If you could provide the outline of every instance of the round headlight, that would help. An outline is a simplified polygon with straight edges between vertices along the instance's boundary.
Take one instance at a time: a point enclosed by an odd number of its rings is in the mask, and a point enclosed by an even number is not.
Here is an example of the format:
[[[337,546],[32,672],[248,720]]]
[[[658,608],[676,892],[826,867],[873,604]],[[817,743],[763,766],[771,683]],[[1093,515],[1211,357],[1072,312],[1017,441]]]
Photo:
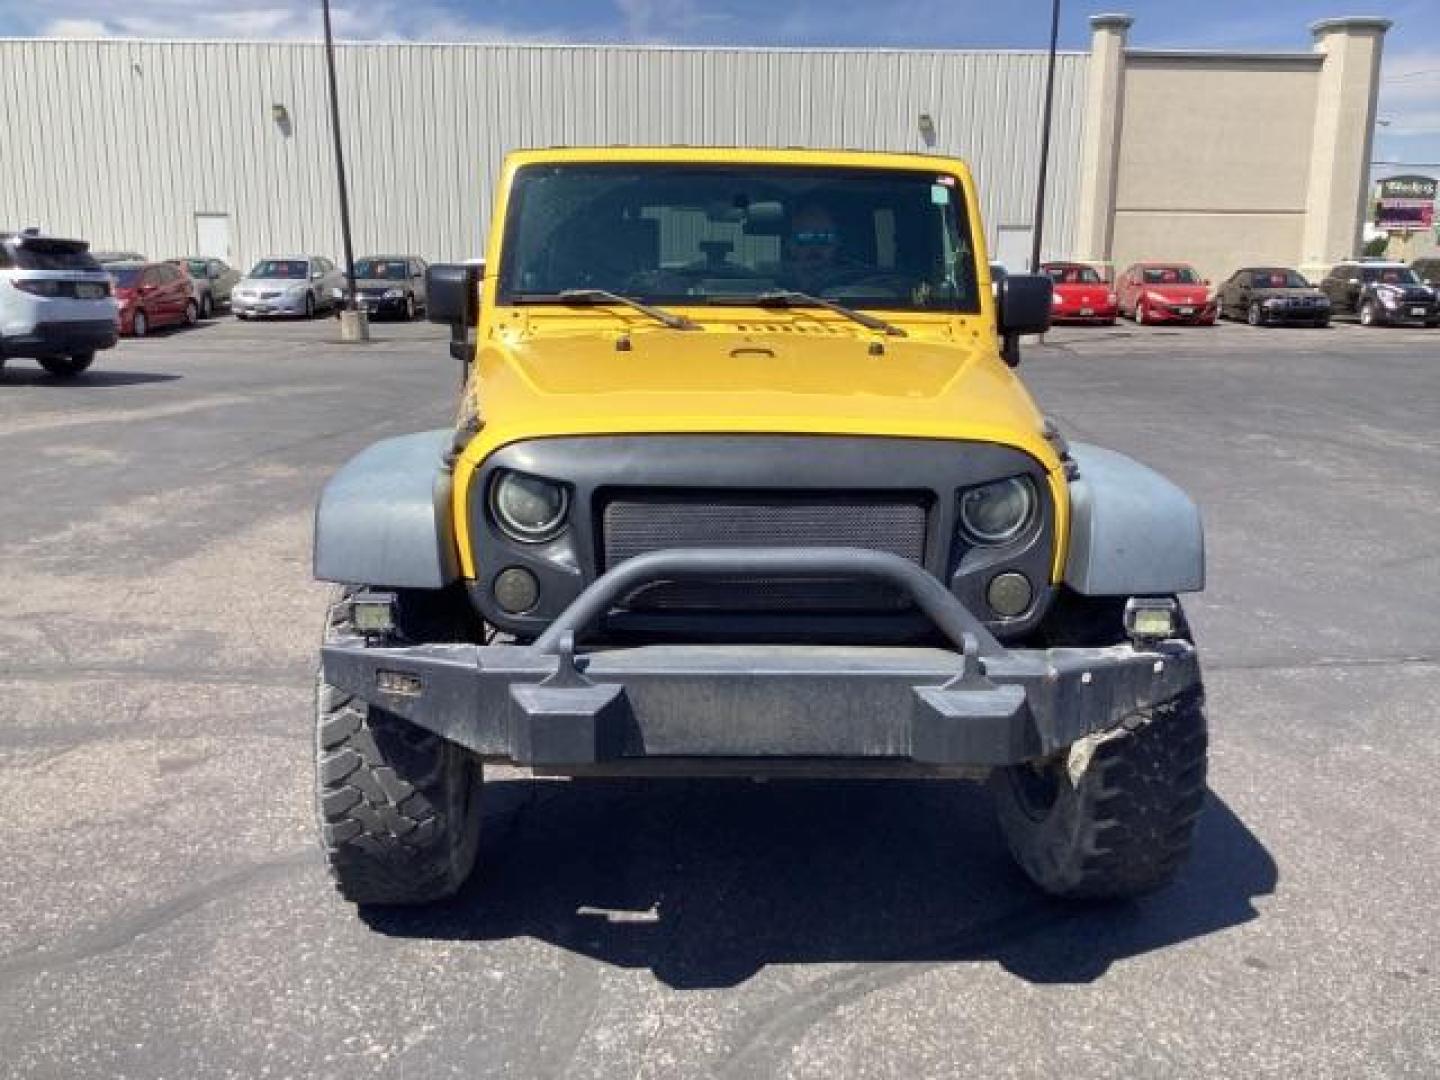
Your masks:
[[[981,545],[996,545],[1006,543],[1016,538],[1029,523],[1035,510],[1036,500],[1033,484],[1028,477],[1015,477],[966,491],[961,495],[960,510],[961,526],[970,539]]]
[[[562,530],[568,506],[568,493],[564,487],[544,479],[513,472],[503,472],[497,478],[492,486],[491,506],[498,524],[511,538],[525,542],[539,542],[550,539]]]

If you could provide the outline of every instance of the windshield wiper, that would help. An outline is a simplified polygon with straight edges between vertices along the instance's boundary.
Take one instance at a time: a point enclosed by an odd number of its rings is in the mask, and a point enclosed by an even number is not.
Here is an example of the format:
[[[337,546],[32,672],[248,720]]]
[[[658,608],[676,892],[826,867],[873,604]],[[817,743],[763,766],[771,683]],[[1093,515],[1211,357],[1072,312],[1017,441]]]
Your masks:
[[[698,330],[699,325],[688,318],[645,303],[625,295],[602,289],[568,289],[557,293],[521,294],[513,299],[518,303],[538,303],[555,302],[567,304],[586,305],[610,304],[631,307],[675,330]]]
[[[870,329],[882,331],[890,336],[904,337],[908,335],[903,328],[879,318],[851,308],[834,301],[799,291],[784,290],[761,293],[751,298],[753,302],[762,306],[818,306],[846,317]]]

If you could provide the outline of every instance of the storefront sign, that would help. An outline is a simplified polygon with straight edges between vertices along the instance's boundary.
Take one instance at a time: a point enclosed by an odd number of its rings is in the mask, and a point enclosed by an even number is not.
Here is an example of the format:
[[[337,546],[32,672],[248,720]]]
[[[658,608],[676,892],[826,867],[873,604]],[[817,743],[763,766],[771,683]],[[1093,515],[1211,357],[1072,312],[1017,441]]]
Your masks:
[[[1375,223],[1378,229],[1394,232],[1406,232],[1428,230],[1434,225],[1437,182],[1434,178],[1422,176],[1398,176],[1379,181]]]

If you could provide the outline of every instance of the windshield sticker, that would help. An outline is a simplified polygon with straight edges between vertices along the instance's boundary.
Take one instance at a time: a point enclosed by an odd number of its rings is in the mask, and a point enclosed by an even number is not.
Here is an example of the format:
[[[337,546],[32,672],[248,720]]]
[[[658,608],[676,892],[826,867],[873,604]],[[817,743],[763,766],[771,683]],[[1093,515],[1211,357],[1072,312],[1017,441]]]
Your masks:
[[[940,184],[936,184],[931,186],[931,192],[932,202],[936,205],[944,206],[949,204],[950,198],[950,192],[949,188]]]

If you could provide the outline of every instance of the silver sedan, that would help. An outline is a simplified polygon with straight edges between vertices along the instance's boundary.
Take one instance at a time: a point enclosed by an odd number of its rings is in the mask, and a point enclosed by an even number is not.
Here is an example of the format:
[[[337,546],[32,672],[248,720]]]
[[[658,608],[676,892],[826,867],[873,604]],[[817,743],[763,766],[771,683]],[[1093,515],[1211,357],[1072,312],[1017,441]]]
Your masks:
[[[321,256],[302,255],[261,259],[235,286],[231,294],[231,309],[241,319],[265,316],[288,316],[308,318],[335,305],[337,294],[344,292],[345,276],[332,261]]]

